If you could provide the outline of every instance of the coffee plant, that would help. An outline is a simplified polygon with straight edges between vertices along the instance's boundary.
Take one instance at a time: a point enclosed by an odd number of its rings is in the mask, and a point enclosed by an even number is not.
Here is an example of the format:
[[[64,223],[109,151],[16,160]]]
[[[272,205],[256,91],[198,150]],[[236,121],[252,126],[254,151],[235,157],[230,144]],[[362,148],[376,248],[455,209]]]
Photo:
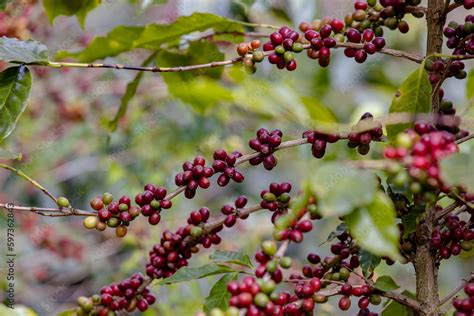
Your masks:
[[[155,294],[152,288],[219,275],[203,305],[196,307],[196,314],[213,316],[310,315],[329,310],[331,315],[474,315],[474,275],[472,257],[474,242],[474,147],[468,143],[473,137],[470,123],[448,97],[449,90],[467,80],[467,94],[472,106],[474,95],[474,76],[468,65],[474,56],[474,0],[358,0],[344,2],[346,14],[302,22],[297,26],[260,24],[203,13],[181,16],[167,24],[150,23],[144,26],[118,26],[105,36],[80,39],[80,51],[59,51],[54,60],[41,42],[41,23],[33,19],[29,8],[35,1],[2,1],[0,20],[0,59],[3,63],[0,75],[0,137],[3,141],[0,167],[13,173],[41,191],[51,202],[51,207],[13,205],[13,197],[1,196],[1,208],[11,212],[25,212],[47,217],[81,217],[84,230],[106,235],[110,230],[118,237],[124,237],[147,222],[146,229],[160,232],[134,273],[123,279],[116,278],[85,295],[78,295],[76,304],[60,315],[95,315],[104,316],[149,313],[168,298]],[[255,129],[242,146],[217,146],[210,149],[211,155],[189,155],[179,166],[169,183],[150,180],[142,184],[143,189],[124,195],[106,192],[91,197],[88,208],[75,207],[73,198],[58,196],[21,170],[22,164],[8,152],[7,137],[21,132],[16,126],[28,106],[33,75],[46,81],[50,73],[78,68],[82,74],[108,68],[122,72],[136,72],[136,76],[127,87],[117,113],[106,125],[111,134],[126,124],[129,104],[145,73],[160,73],[182,100],[199,102],[205,84],[209,84],[214,103],[227,98],[224,88],[204,82],[194,85],[201,78],[221,78],[224,67],[233,71],[227,79],[243,85],[271,65],[289,81],[310,66],[320,68],[330,67],[339,51],[345,59],[358,64],[372,64],[379,54],[412,62],[412,72],[393,93],[393,100],[385,117],[367,112],[348,125],[324,124],[312,116],[304,118],[299,130],[280,130],[277,121],[269,128]],[[290,169],[292,161],[283,154],[300,147],[308,154],[305,159],[332,160],[307,171],[305,177],[296,184],[280,179],[258,187],[248,166],[270,171]],[[252,229],[259,228],[263,219],[273,226],[273,234],[259,242],[252,259],[244,252],[224,250],[220,246],[230,235],[241,244],[251,243],[241,231],[256,212],[266,214]],[[33,241],[36,247],[82,263],[85,245],[49,228]],[[44,1],[44,11],[51,24],[60,15],[75,16],[83,27],[88,11],[108,5],[99,1]],[[470,271],[454,288],[440,297],[438,269],[457,256],[467,258]],[[416,19],[421,19],[427,33],[426,51],[417,52],[394,49],[390,41],[411,32]],[[401,289],[394,275],[380,275],[375,269],[381,264],[404,265],[413,269],[415,290]],[[44,96],[57,103],[61,117],[71,126],[85,120],[84,109],[66,107],[60,88],[48,90]],[[178,199],[194,199],[211,188],[227,200],[215,211],[205,205],[177,204]],[[140,65],[105,63],[99,61],[132,51],[151,51]],[[315,227],[331,218],[338,222],[322,247],[318,247],[311,232],[319,233]],[[183,206],[191,207],[180,226],[172,228],[164,219],[167,213],[181,214]],[[302,262],[291,249],[303,241],[312,246]],[[81,94],[88,94],[94,83],[81,77],[73,87]],[[198,252],[215,247],[204,266],[195,263]],[[231,195],[223,187],[248,187],[246,194]],[[143,146],[145,150],[168,151],[153,140]],[[329,151],[342,145],[348,148],[344,158],[335,156]],[[231,58],[225,60],[224,47],[233,53]],[[44,279],[44,271],[39,271],[37,279]],[[454,84],[446,85],[449,78],[456,80]],[[180,145],[174,144],[173,151],[180,151]],[[450,20],[455,14],[463,19]]]

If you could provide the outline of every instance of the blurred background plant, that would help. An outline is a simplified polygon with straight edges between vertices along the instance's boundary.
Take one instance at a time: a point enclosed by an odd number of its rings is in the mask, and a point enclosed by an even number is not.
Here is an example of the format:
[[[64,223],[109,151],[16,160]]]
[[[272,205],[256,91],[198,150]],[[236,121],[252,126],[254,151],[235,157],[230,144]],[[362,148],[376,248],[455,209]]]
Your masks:
[[[200,154],[210,158],[216,147],[247,152],[247,142],[259,127],[280,128],[288,139],[299,137],[308,124],[350,124],[356,122],[362,113],[369,111],[378,116],[386,115],[393,95],[402,81],[413,69],[411,62],[382,55],[371,56],[363,66],[341,56],[343,51],[336,51],[330,68],[321,68],[307,58],[301,58],[297,71],[290,73],[279,71],[267,63],[260,64],[256,75],[249,76],[238,66],[192,74],[163,74],[145,73],[136,93],[129,102],[127,114],[119,119],[116,131],[109,124],[116,114],[128,83],[134,79],[137,73],[114,70],[92,69],[56,69],[33,67],[34,83],[28,107],[13,133],[3,144],[9,151],[23,154],[16,166],[43,184],[58,196],[67,196],[74,207],[88,209],[89,200],[107,190],[117,196],[139,192],[146,182],[174,188],[174,175],[180,170],[182,162]],[[259,192],[272,181],[292,181],[297,184],[305,174],[317,168],[320,162],[313,159],[309,150],[299,148],[278,154],[280,165],[271,173],[259,168],[244,167],[247,180],[244,185],[234,184],[222,189],[215,184],[192,200],[176,199],[172,210],[164,213],[160,225],[151,228],[144,219],[135,222],[124,239],[119,239],[111,232],[102,233],[83,230],[81,218],[47,218],[28,213],[16,215],[17,230],[16,303],[31,308],[32,315],[52,315],[71,306],[79,295],[89,296],[103,285],[124,278],[144,266],[149,248],[158,240],[163,230],[184,222],[190,211],[206,205],[217,215],[221,205],[244,193],[257,203]],[[179,17],[197,12],[208,12],[243,21],[297,27],[300,22],[328,16],[342,16],[351,9],[349,1],[257,0],[235,0],[105,1],[88,15],[82,29],[76,18],[60,16],[50,25],[41,2],[32,1],[13,1],[0,16],[0,35],[22,39],[32,38],[47,45],[53,57],[57,52],[81,50],[96,36],[102,36],[120,25],[144,25],[148,23],[171,23]],[[188,35],[175,44],[185,55],[170,48],[158,51],[155,62],[159,67],[211,61],[223,52],[227,59],[235,57],[235,43],[242,38],[216,38],[207,42],[196,41],[199,35]],[[180,285],[151,288],[158,296],[158,302],[145,315],[191,315],[202,310],[202,303],[215,279],[209,278]],[[254,252],[262,240],[271,235],[273,227],[265,214],[258,214],[224,235],[219,249]],[[6,171],[0,174],[0,202],[27,205],[47,206],[49,201],[28,183]],[[423,20],[411,19],[409,34],[386,34],[391,48],[414,52],[424,52],[426,32]],[[305,242],[290,249],[289,254],[300,260],[299,267],[305,262],[304,254],[311,251],[321,253],[329,250],[319,246],[337,224],[337,219],[320,220]],[[445,293],[468,272],[469,262],[460,256],[441,266],[441,294]],[[450,78],[444,90],[466,119],[473,115],[465,96],[464,84]],[[414,288],[413,270],[407,266],[397,264],[389,268],[382,264],[375,272],[398,271],[394,279],[409,290]],[[105,60],[111,63],[138,65],[149,56],[146,51],[135,50]],[[336,144],[328,150],[325,160],[349,158],[357,155],[341,144]],[[329,303],[317,309],[318,316],[337,313]],[[208,252],[204,251],[192,264],[206,263]],[[269,34],[272,30],[249,27],[247,31]],[[381,148],[376,146],[371,155],[381,154]],[[13,313],[1,306],[0,314]],[[6,225],[1,224],[2,236],[6,235]],[[2,278],[2,289],[7,288]]]

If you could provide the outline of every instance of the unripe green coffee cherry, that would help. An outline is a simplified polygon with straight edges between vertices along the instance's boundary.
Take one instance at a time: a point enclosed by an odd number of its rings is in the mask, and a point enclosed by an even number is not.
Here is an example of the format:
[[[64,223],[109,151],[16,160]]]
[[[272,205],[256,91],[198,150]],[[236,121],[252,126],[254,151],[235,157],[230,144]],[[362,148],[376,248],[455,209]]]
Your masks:
[[[155,209],[158,209],[160,206],[160,202],[156,200],[154,200],[150,202],[150,206]]]
[[[276,253],[277,249],[277,245],[275,241],[273,240],[266,240],[262,242],[261,247],[263,252],[267,255],[272,256]]]
[[[264,307],[268,304],[269,300],[268,296],[264,293],[259,292],[255,297],[254,300],[255,305],[259,306],[260,307]]]
[[[252,54],[252,58],[253,62],[257,62],[258,63],[263,61],[265,56],[263,52],[261,51],[256,51]]]
[[[111,193],[107,192],[102,195],[102,199],[103,203],[107,205],[110,204],[113,200],[113,195]]]
[[[119,219],[115,217],[111,217],[107,222],[107,226],[112,227],[110,228],[114,228],[116,227],[120,224],[120,220]]]
[[[275,47],[275,53],[281,55],[283,55],[285,53],[285,49],[282,45],[278,45],[280,46]]]
[[[240,312],[238,308],[233,306],[232,307],[228,307],[230,308],[226,311],[225,316],[239,316],[240,314]]]
[[[304,48],[302,43],[294,43],[292,47],[292,50],[297,53],[301,52],[301,50],[302,52]]]
[[[268,262],[267,263],[265,267],[268,272],[272,273],[276,271],[278,267],[278,265],[277,261],[273,260],[272,260]]]
[[[84,218],[83,222],[83,226],[87,229],[92,229],[96,228],[96,226],[99,220],[98,219],[96,216],[89,216],[85,218]]]
[[[350,274],[350,271],[346,268],[341,268],[339,272],[340,278],[341,280],[345,281],[349,278]]]
[[[198,226],[194,226],[191,230],[190,234],[191,234],[192,237],[197,238],[201,236],[202,236],[203,232],[204,232],[202,228]]]
[[[275,194],[271,193],[272,192],[268,192],[263,195],[263,199],[267,202],[273,202],[277,199],[276,198]]]
[[[284,257],[280,259],[280,266],[285,269],[287,269],[291,267],[292,263],[292,258],[290,257]]]
[[[96,305],[100,304],[101,299],[99,295],[98,294],[94,294],[91,299],[92,299],[93,304]]]
[[[286,193],[281,194],[278,198],[278,200],[282,202],[283,203],[288,203],[290,201],[291,197],[291,195],[290,194],[285,192]]]
[[[465,240],[460,243],[461,248],[465,251],[469,251],[471,250],[473,246],[471,242],[466,240]]]
[[[221,310],[217,308],[213,308],[210,312],[209,316],[225,316],[225,313]]]
[[[264,281],[260,286],[261,291],[264,293],[268,294],[272,293],[275,289],[276,288],[276,284],[273,280],[269,279],[271,280]]]
[[[290,51],[286,51],[284,54],[284,58],[285,62],[289,63],[290,62],[295,59],[294,53]]]
[[[69,207],[70,205],[70,204],[67,198],[63,197],[59,197],[57,200],[57,202],[58,206],[63,207]]]
[[[413,140],[411,136],[406,133],[402,133],[398,135],[397,136],[395,140],[395,145],[398,147],[409,149],[413,146]]]
[[[314,294],[313,297],[313,301],[316,303],[322,304],[327,302],[328,300],[327,296],[326,296],[319,294]]]
[[[82,308],[84,312],[88,313],[88,312],[92,311],[93,306],[92,302],[89,298],[82,296],[81,296],[77,298],[77,304]]]
[[[371,295],[369,299],[371,304],[375,305],[379,305],[380,304],[382,300],[380,296],[381,295],[372,294],[374,295]]]
[[[331,279],[331,280],[335,281],[339,281],[341,280],[341,276],[339,272],[336,272],[332,274]]]
[[[123,211],[127,211],[128,209],[128,205],[124,203],[121,203],[119,206],[119,210],[123,212]]]

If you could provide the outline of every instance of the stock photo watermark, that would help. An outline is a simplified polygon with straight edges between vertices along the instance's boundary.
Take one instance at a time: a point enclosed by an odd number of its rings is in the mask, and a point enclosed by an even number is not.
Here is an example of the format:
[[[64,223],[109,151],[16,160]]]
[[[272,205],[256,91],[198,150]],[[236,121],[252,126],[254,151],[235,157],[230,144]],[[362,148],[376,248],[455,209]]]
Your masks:
[[[15,302],[15,261],[16,257],[15,248],[15,216],[13,210],[14,204],[6,204],[7,216],[7,228],[5,232],[6,250],[4,261],[6,266],[6,273],[5,277],[6,291],[5,290],[6,296],[4,302],[6,306],[13,309]]]

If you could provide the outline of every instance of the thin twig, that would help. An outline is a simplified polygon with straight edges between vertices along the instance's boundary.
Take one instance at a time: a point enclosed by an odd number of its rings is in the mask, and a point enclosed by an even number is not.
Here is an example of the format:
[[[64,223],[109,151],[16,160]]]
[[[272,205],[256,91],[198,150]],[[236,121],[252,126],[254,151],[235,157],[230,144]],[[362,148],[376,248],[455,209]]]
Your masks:
[[[463,143],[467,141],[469,141],[469,140],[474,138],[474,132],[473,134],[466,136],[457,140],[456,143],[459,144]]]
[[[458,285],[449,292],[444,298],[440,300],[440,302],[439,306],[441,306],[448,302],[451,299],[460,291],[463,289],[466,284],[473,280],[474,280],[474,273],[472,272],[471,272],[466,279],[461,280]]]
[[[9,203],[7,204],[0,204],[0,208],[8,210],[19,211],[32,212],[44,216],[56,217],[65,216],[94,216],[98,215],[94,212],[88,211],[72,208],[63,208],[65,207],[57,208],[50,208],[32,207],[20,206]]]
[[[57,204],[57,198],[44,187],[41,185],[36,181],[24,173],[20,170],[8,165],[1,163],[0,164],[0,168],[3,168],[8,170],[12,172],[31,183],[31,184],[40,190],[46,195],[56,204]]]
[[[389,298],[403,305],[410,307],[416,311],[420,311],[422,308],[422,304],[417,300],[409,297],[400,293],[392,291],[387,291],[380,294],[383,296],[387,298]]]

